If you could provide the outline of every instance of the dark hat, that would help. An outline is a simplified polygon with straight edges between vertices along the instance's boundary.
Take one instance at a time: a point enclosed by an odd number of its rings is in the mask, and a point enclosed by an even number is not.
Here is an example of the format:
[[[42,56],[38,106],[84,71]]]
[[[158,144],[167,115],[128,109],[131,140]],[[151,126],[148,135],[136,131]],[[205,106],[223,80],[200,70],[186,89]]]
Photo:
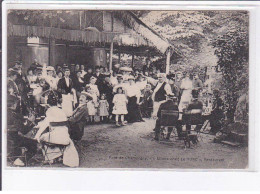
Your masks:
[[[169,74],[171,75],[167,75],[167,79],[171,79],[171,80],[175,79],[175,74]]]

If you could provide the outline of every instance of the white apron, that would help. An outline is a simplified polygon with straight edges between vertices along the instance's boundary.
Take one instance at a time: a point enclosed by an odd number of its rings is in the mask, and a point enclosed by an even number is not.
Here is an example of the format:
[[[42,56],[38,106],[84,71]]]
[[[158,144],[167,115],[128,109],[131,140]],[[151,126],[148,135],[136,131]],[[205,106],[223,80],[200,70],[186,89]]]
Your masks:
[[[69,94],[65,95],[67,94],[62,94],[62,109],[66,115],[68,117],[72,115],[73,111],[73,95]]]

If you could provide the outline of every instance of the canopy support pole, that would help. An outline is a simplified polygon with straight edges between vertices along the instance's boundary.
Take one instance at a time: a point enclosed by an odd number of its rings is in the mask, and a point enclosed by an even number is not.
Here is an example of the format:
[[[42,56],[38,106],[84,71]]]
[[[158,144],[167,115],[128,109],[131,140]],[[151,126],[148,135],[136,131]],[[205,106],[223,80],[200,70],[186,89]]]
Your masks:
[[[109,68],[110,72],[112,69],[112,65],[113,53],[113,40],[111,42],[110,49],[110,53],[109,57],[110,56],[109,64]]]
[[[171,52],[170,47],[167,51],[166,56],[167,54],[166,59],[166,75],[168,75],[170,70],[170,62]]]
[[[55,58],[56,53],[55,48],[56,46],[55,39],[50,38],[49,41],[49,58],[48,65],[53,66],[55,66],[55,62],[56,60],[55,61],[56,56]]]
[[[119,49],[118,54],[118,62],[120,65],[121,58],[121,54]]]
[[[131,67],[134,68],[134,53],[132,53],[132,58]]]

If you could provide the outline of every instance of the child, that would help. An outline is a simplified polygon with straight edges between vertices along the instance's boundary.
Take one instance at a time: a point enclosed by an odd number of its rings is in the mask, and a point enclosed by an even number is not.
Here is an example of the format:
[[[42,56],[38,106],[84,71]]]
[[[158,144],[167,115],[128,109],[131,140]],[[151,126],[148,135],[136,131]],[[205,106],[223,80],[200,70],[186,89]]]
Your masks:
[[[102,122],[106,122],[108,118],[109,114],[108,109],[109,111],[109,105],[107,100],[106,99],[106,95],[104,94],[102,94],[100,99],[99,102],[98,113],[99,111],[100,121]]]
[[[92,91],[90,87],[86,87],[85,90],[92,98],[92,99],[87,102],[88,111],[89,115],[89,121],[92,125],[94,122],[94,117],[96,114],[96,109],[98,105],[97,100],[97,98],[96,94]]]
[[[98,98],[100,95],[99,90],[96,84],[97,78],[93,76],[90,78],[90,83],[85,86],[92,88],[91,89],[94,94],[95,92],[95,94]]]
[[[124,120],[124,114],[125,116],[128,112],[127,109],[127,105],[128,101],[125,94],[124,95],[122,87],[118,87],[117,90],[117,91],[113,99],[114,106],[113,109],[112,113],[116,115],[116,126],[120,126],[119,121],[118,123],[119,117],[121,114],[121,119],[122,125],[126,125],[125,121]]]
[[[153,103],[152,98],[151,99],[153,93],[152,88],[150,84],[147,84],[143,92],[143,98],[141,104],[141,106],[142,116],[146,118],[150,118],[151,116],[152,111],[153,107]]]

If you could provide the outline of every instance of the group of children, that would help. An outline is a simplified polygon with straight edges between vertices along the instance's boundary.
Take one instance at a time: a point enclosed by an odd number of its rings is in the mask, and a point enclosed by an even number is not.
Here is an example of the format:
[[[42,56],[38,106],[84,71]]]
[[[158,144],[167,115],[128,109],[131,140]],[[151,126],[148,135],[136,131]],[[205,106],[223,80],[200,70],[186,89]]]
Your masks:
[[[90,84],[87,84],[85,88],[85,92],[89,94],[89,98],[87,103],[89,118],[89,124],[94,124],[98,120],[103,123],[108,121],[113,118],[116,122],[116,126],[126,125],[125,117],[128,113],[128,98],[126,94],[126,87],[118,85],[114,87],[113,97],[111,102],[108,101],[107,96],[105,93],[100,94],[97,86],[95,83],[95,77],[90,78]],[[153,102],[151,98],[153,92],[150,84],[147,84],[145,88],[140,92],[142,93],[140,103],[140,109],[143,117],[147,117],[145,118],[151,117]],[[118,122],[121,121],[121,123]]]

